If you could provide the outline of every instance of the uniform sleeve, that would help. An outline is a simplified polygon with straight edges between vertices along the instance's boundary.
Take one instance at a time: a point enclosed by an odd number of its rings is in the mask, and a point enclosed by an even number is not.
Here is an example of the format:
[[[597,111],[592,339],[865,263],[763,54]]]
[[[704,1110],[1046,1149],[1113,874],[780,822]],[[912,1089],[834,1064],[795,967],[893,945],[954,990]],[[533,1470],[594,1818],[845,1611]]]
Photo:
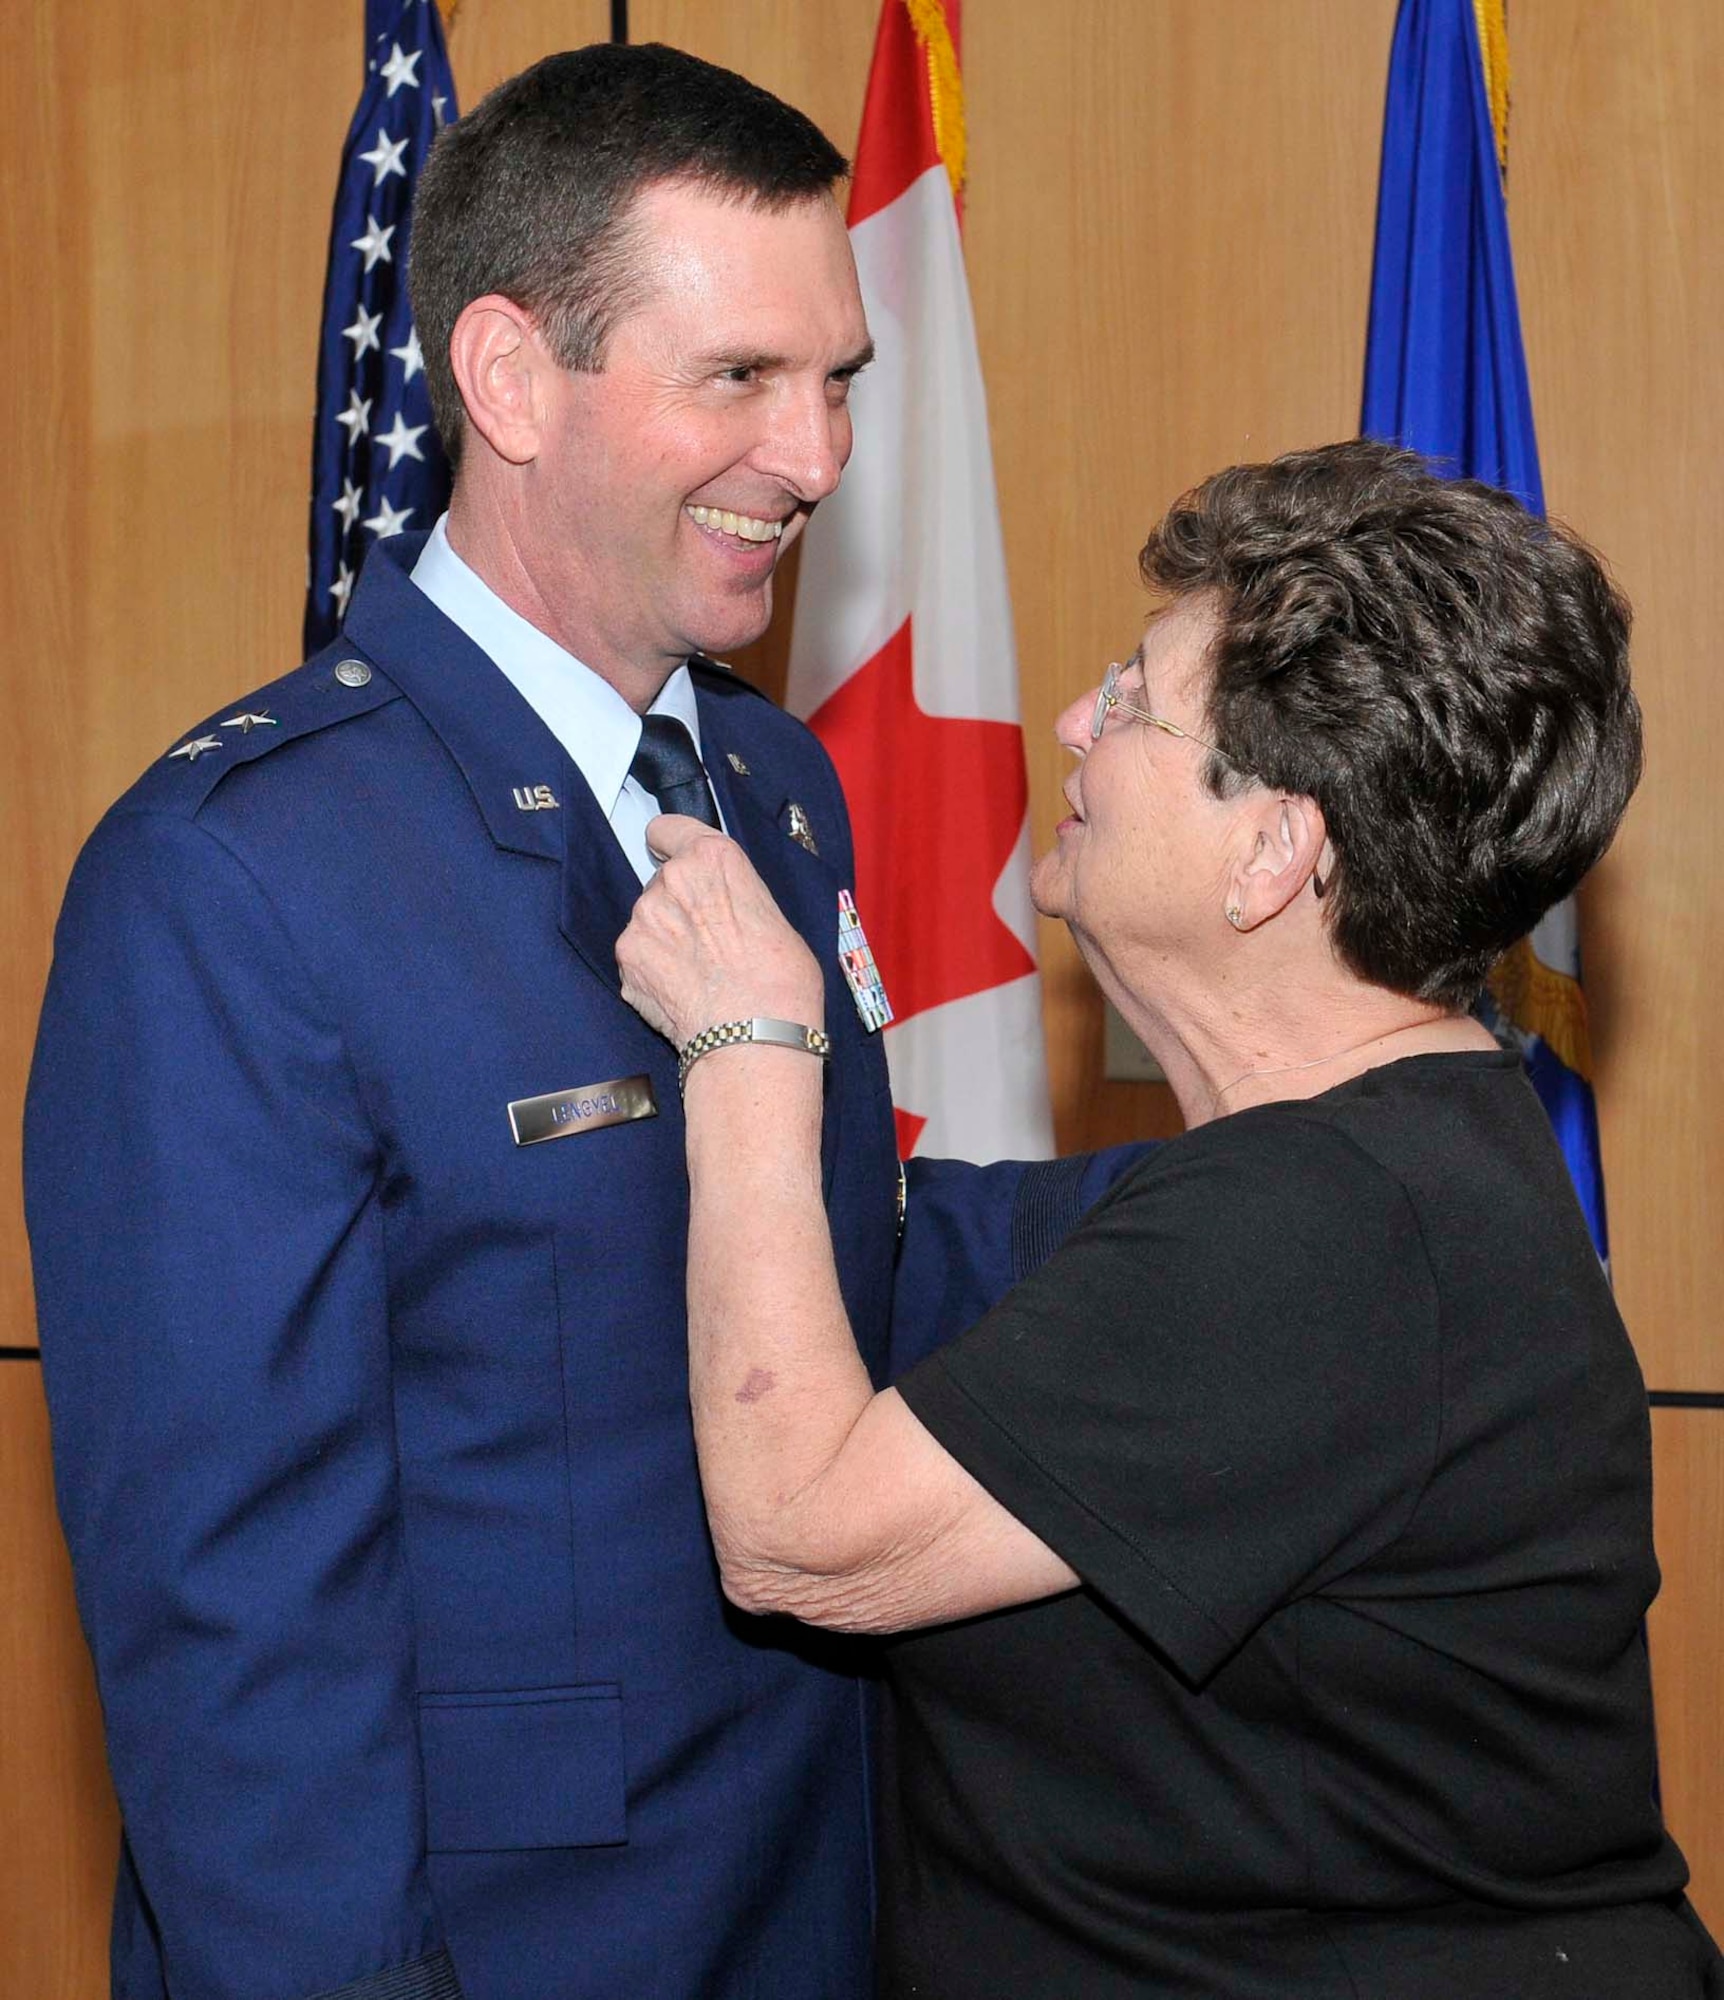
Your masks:
[[[1400,1187],[1331,1128],[1313,1120],[1258,1121],[1246,1113],[1165,1148],[1124,1179],[1044,1265],[963,1338],[932,1356],[897,1386],[918,1418],[969,1471],[1194,1683],[1207,1679],[1272,1611],[1383,1546],[1409,1517],[1434,1461],[1440,1405],[1439,1330],[1432,1282],[1413,1211]]]
[[[963,1161],[912,1159],[905,1163],[906,1205],[894,1276],[891,1371],[894,1378],[979,1320],[1013,1284],[1037,1269],[1116,1180],[1155,1150],[1150,1144],[1134,1144],[1054,1160],[978,1165]]]
[[[410,1604],[396,1485],[377,1146],[337,1027],[253,878],[218,840],[185,818],[111,815],[82,856],[63,911],[26,1109],[27,1206],[61,1511],[105,1714],[109,1756],[133,1862],[155,1923],[174,1999],[459,2000],[425,1873]]]

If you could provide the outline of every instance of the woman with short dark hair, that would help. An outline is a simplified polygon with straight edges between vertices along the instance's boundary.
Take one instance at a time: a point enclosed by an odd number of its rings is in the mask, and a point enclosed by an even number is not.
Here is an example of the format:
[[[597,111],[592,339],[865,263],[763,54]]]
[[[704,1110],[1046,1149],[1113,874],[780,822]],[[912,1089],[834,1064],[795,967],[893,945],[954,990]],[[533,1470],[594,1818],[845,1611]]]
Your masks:
[[[1434,479],[1417,456],[1368,439],[1220,472],[1178,503],[1152,533],[1139,560],[1146,585],[1173,602],[1203,596],[1216,618],[1207,707],[1219,753],[1204,776],[1218,794],[1258,784],[1316,801],[1341,866],[1327,925],[1336,951],[1362,981],[1465,1010],[1497,958],[1570,891],[1607,848],[1640,774],[1641,734],[1628,672],[1629,612],[1591,550],[1559,526],[1534,521],[1510,495],[1473,482]]]
[[[1466,1012],[1493,964],[1608,846],[1640,770],[1625,607],[1586,546],[1482,486],[1441,481],[1411,454],[1360,441],[1220,473],[1174,507],[1144,549],[1144,576],[1165,598],[1131,658],[1061,716],[1071,810],[1033,876],[1037,907],[1066,920],[1099,981],[1165,1070],[1189,1128],[1122,1179],[1047,1264],[955,1343],[876,1393],[849,1340],[820,1196],[820,1070],[803,1049],[750,1039],[762,1016],[820,1029],[821,973],[731,843],[681,820],[655,826],[666,863],[618,950],[628,996],[686,1052],[691,1388],[710,1521],[728,1593],[740,1606],[846,1630],[896,1633],[883,1831],[883,1987],[889,1994],[1529,2000],[1700,1995],[1718,1955],[1681,1896],[1687,1869],[1658,1816],[1643,1615],[1655,1590],[1644,1386],[1544,1117],[1517,1065]]]

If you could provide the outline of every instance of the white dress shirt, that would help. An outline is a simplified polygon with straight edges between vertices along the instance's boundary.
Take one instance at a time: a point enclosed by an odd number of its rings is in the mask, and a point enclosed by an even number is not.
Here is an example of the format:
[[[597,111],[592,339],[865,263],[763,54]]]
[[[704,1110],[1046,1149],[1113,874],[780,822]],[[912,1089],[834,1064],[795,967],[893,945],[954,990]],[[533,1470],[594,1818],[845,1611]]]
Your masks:
[[[414,584],[492,660],[544,722],[576,764],[643,885],[650,880],[656,866],[646,848],[646,826],[659,810],[657,800],[628,774],[641,737],[641,718],[613,686],[508,606],[453,549],[446,537],[446,514],[438,520],[411,573]],[[672,715],[688,729],[698,754],[702,746],[695,688],[685,663],[672,672],[648,712]]]

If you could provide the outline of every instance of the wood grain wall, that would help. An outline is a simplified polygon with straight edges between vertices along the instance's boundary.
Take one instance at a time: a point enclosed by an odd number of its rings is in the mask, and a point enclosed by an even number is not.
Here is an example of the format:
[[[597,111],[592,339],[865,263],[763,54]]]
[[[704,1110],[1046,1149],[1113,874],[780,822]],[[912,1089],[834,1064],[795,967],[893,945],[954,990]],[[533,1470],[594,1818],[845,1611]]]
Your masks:
[[[0,1126],[15,1135],[53,914],[76,848],[107,802],[195,716],[296,659],[315,334],[335,161],[360,78],[360,0],[9,2],[0,12],[1,410],[14,455],[0,493],[0,585],[10,646],[0,685]],[[1063,769],[1050,719],[1135,632],[1135,547],[1165,501],[1218,464],[1349,433],[1356,425],[1390,0],[967,0],[972,163],[967,240],[1017,616],[1036,833],[1048,837]],[[1622,840],[1583,897],[1618,1290],[1654,1389],[1724,1392],[1724,1070],[1709,1056],[1724,979],[1721,591],[1712,545],[1724,502],[1724,277],[1720,270],[1724,14],[1712,0],[1515,0],[1511,213],[1549,501],[1607,551],[1638,609],[1637,673],[1648,720],[1649,773]],[[57,2000],[100,1996],[115,1822],[51,1498],[36,1364],[7,1360],[0,1379],[0,1992]],[[1667,1805],[1710,1921],[1724,1926],[1724,1409],[1656,1412],[1657,1528],[1667,1581],[1652,1630]],[[632,30],[736,66],[807,108],[846,149],[853,143],[877,0],[632,0]],[[1160,1087],[1104,1083],[1094,992],[1062,933],[1043,930],[1047,1028],[1059,1137],[1066,1148],[1175,1128]],[[463,102],[540,54],[606,33],[604,0],[461,0],[449,40]],[[0,1349],[34,1342],[13,1141],[0,1168]],[[781,630],[754,652],[768,681],[783,673]]]

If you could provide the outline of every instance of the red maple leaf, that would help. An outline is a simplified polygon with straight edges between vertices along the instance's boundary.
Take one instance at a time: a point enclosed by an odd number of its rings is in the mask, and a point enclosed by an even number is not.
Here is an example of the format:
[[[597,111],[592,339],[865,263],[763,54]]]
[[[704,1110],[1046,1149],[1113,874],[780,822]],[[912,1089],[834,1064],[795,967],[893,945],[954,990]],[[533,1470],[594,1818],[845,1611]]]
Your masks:
[[[1028,798],[1021,730],[1015,723],[931,716],[914,701],[911,621],[908,617],[891,639],[808,719],[838,766],[856,837],[856,903],[897,1020],[1032,973],[1034,959],[992,909],[993,891],[1020,837]]]

